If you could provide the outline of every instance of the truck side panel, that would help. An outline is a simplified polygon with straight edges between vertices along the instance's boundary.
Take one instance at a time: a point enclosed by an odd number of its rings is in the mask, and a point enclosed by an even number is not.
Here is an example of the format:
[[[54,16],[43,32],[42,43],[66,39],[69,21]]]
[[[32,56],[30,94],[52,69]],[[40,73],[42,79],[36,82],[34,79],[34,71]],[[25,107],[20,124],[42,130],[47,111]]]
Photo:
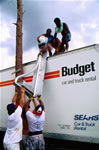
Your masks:
[[[57,56],[56,58],[50,58],[47,64],[46,72],[50,72],[55,71],[59,71],[59,77],[50,79],[44,81],[44,90],[43,97],[45,101],[46,107],[46,114],[45,135],[50,137],[51,136],[57,138],[77,140],[79,141],[94,142],[99,143],[99,91],[98,93],[99,85],[99,46],[97,50],[93,47],[88,47],[90,48],[80,49],[82,50],[72,52]]]
[[[86,142],[99,143],[99,91],[98,93],[99,85],[99,45],[95,45],[87,47],[73,51],[72,51],[51,57],[48,58],[47,62],[45,75],[44,80],[44,85],[42,99],[44,100],[46,111],[46,120],[44,129],[44,133],[45,137],[55,138],[69,140],[82,141]],[[14,66],[13,68],[7,69],[0,72],[0,95],[1,93],[0,102],[2,106],[0,113],[0,129],[7,128],[7,115],[6,106],[11,100],[14,93],[14,87],[12,84],[15,78],[12,74],[14,71]],[[32,68],[34,66],[35,62],[24,65],[24,73],[29,72]],[[30,85],[32,81],[32,74],[27,77],[25,77],[25,81]]]

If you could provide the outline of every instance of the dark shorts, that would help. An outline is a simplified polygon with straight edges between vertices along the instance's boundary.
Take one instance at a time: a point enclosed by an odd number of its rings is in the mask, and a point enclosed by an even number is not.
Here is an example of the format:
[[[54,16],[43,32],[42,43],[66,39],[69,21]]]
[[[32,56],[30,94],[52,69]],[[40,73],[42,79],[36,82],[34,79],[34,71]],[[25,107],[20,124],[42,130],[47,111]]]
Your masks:
[[[45,150],[45,142],[42,134],[39,135],[31,136],[30,136],[27,138],[26,145],[25,149],[28,150]]]
[[[62,41],[63,42],[67,41],[71,41],[71,33],[68,33],[68,35],[66,34],[63,36]]]
[[[43,49],[45,47],[46,43],[42,43],[38,44],[39,49]]]

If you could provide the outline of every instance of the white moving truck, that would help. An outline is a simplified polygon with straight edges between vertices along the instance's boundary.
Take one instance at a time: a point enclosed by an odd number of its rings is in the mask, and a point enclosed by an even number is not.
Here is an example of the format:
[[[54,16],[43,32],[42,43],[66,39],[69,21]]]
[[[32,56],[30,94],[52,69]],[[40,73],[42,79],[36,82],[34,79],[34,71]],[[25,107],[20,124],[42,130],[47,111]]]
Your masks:
[[[67,140],[94,143],[99,143],[99,45],[97,44],[92,45],[67,52],[54,56],[47,58],[47,62],[45,74],[44,78],[43,93],[42,98],[45,104],[46,114],[46,119],[45,123],[44,132],[45,137]],[[7,113],[6,106],[11,100],[13,96],[15,91],[15,87],[13,85],[15,78],[14,74],[11,74],[15,71],[15,67],[11,67],[0,71],[0,131],[5,130],[7,126]],[[30,62],[23,65],[24,73],[30,72],[36,62]],[[23,79],[29,84],[31,83],[32,79],[32,75],[27,76]]]

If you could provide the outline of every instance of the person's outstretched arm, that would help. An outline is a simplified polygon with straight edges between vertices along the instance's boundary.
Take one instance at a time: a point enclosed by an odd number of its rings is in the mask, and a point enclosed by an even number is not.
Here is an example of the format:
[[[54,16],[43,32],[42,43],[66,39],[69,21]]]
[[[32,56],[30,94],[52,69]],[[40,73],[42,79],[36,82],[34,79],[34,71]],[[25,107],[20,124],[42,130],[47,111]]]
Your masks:
[[[24,98],[25,90],[26,89],[22,88],[20,90],[20,97],[19,104],[23,109],[24,103]]]
[[[55,39],[57,37],[57,33],[55,31],[54,36]]]
[[[12,103],[16,104],[16,100],[18,96],[18,93],[16,92],[12,99]]]
[[[39,37],[40,39],[41,36],[45,36],[45,34],[42,34],[37,37],[37,41],[40,43]]]
[[[29,111],[30,105],[31,100],[28,100],[24,107],[25,111],[25,112]]]
[[[38,104],[37,103],[33,97],[31,97],[33,96],[29,97],[29,99],[25,105],[24,108],[25,108],[25,112],[29,111],[30,106],[29,108],[30,105],[30,102],[33,101],[34,105],[35,109],[36,108]]]

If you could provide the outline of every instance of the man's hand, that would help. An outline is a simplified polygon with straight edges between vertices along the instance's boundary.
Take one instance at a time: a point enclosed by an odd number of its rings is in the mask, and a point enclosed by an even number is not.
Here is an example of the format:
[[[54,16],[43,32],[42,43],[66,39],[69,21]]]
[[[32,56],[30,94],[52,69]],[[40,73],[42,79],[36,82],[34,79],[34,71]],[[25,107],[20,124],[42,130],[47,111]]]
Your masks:
[[[38,95],[37,100],[40,101],[40,96],[39,97]]]
[[[33,96],[29,96],[29,100],[33,101],[34,99],[34,97]]]
[[[40,51],[38,55],[38,56],[41,55],[42,57],[42,52]]]

